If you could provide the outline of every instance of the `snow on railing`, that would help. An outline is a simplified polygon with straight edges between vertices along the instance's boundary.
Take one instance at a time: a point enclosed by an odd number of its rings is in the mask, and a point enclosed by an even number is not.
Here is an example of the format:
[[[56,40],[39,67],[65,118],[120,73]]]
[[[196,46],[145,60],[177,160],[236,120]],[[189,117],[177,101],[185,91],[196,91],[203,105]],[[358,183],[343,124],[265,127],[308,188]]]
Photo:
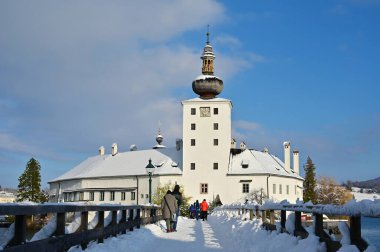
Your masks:
[[[380,215],[380,200],[367,200],[357,201],[354,199],[343,205],[334,205],[330,204],[326,205],[317,204],[315,205],[310,202],[302,203],[304,202],[298,202],[295,204],[291,204],[287,201],[277,202],[268,201],[261,205],[254,203],[253,204],[249,203],[246,204],[242,203],[236,203],[220,206],[214,210],[231,209],[245,209],[250,210],[248,209],[269,210],[301,211],[302,212],[323,214],[332,215],[358,216],[379,217]]]

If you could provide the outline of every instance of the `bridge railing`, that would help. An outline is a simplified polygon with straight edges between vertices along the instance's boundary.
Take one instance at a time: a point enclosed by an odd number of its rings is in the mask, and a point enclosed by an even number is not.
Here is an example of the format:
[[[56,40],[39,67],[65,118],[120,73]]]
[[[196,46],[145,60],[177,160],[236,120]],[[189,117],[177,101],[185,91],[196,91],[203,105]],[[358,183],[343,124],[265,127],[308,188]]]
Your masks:
[[[343,245],[338,241],[332,240],[330,236],[325,231],[323,227],[324,220],[323,215],[329,215],[340,216],[348,218],[348,225],[350,240],[351,244],[357,246],[360,251],[364,251],[368,246],[367,242],[362,238],[361,231],[361,218],[362,214],[369,217],[379,217],[380,215],[379,201],[374,203],[367,202],[367,204],[350,204],[342,206],[326,205],[316,205],[280,203],[269,203],[262,205],[243,204],[227,205],[217,208],[213,211],[228,210],[232,210],[237,211],[239,215],[245,214],[249,214],[250,221],[254,218],[261,219],[264,228],[268,230],[277,230],[275,215],[276,211],[279,218],[280,231],[290,233],[295,236],[300,236],[301,238],[305,238],[309,235],[302,224],[302,213],[313,214],[314,230],[315,235],[319,237],[321,241],[326,243],[327,249],[329,251],[337,251]],[[294,212],[294,231],[290,232],[286,230],[287,212]]]
[[[162,219],[160,208],[153,206],[145,206],[137,205],[133,206],[119,205],[88,205],[66,204],[41,204],[33,205],[11,204],[0,204],[0,215],[7,215],[14,216],[14,222],[11,227],[13,231],[13,235],[7,244],[3,244],[3,251],[29,251],[27,252],[37,251],[41,252],[46,251],[67,251],[71,246],[80,245],[86,249],[88,242],[97,240],[101,244],[106,237],[115,236],[120,233],[124,234],[128,231],[133,231],[133,229],[149,223],[154,223]],[[30,216],[49,215],[53,216],[49,223],[42,228],[50,229],[51,235],[32,241],[27,241],[27,220]],[[68,230],[67,226],[69,219],[70,213],[76,213],[73,221],[77,221],[77,228],[72,228]],[[93,228],[89,228],[89,213],[93,217],[92,221],[96,224]],[[105,218],[107,211],[109,216]]]

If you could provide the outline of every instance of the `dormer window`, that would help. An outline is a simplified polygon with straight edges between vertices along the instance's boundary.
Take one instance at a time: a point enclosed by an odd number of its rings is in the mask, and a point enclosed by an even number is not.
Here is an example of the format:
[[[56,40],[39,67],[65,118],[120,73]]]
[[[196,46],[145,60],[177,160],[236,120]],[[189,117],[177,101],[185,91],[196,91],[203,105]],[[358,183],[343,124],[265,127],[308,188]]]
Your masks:
[[[242,168],[248,168],[249,164],[249,160],[247,159],[243,159],[241,163]]]

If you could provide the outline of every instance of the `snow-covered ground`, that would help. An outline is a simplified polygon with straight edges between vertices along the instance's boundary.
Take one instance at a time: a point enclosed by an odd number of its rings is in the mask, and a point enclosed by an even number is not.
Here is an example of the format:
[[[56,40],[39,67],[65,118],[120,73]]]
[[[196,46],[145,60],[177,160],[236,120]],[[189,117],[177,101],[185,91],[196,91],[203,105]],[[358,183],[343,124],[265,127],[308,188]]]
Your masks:
[[[163,220],[156,224],[147,225],[126,234],[106,239],[102,245],[95,242],[90,243],[86,251],[92,252],[115,251],[175,251],[188,252],[215,251],[282,251],[280,252],[290,251],[295,252],[300,251],[326,251],[325,245],[319,242],[319,238],[310,233],[308,238],[303,240],[293,236],[275,231],[272,232],[261,229],[261,220],[246,220],[233,211],[220,211],[209,216],[208,221],[203,221],[179,217],[178,232],[170,233],[164,233],[165,227]],[[355,246],[345,245],[339,251],[358,251]],[[73,252],[82,251],[80,247],[73,247],[68,251]],[[377,251],[374,247],[370,246],[366,251]]]
[[[378,193],[369,193],[368,194],[367,189],[363,189],[356,187],[352,187],[352,193],[357,201],[368,200],[375,200],[380,199],[380,194]],[[362,193],[360,192],[361,190],[363,191]]]

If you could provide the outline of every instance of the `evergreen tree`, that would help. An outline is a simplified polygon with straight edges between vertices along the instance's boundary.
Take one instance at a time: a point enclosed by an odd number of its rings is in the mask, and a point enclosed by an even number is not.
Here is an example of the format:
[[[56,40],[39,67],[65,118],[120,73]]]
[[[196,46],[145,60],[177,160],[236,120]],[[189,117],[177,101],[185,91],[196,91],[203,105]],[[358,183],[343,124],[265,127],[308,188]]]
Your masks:
[[[19,182],[17,194],[17,201],[29,201],[41,203],[46,201],[46,197],[41,190],[41,178],[40,171],[41,167],[39,163],[35,158],[31,158],[28,162],[25,169],[23,173],[19,178]]]
[[[304,166],[305,175],[305,179],[303,185],[304,189],[303,196],[303,201],[306,202],[310,201],[314,203],[315,205],[317,202],[317,196],[315,191],[316,187],[316,181],[315,177],[316,175],[315,170],[315,166],[312,161],[310,157],[308,157],[307,160],[306,164]]]

